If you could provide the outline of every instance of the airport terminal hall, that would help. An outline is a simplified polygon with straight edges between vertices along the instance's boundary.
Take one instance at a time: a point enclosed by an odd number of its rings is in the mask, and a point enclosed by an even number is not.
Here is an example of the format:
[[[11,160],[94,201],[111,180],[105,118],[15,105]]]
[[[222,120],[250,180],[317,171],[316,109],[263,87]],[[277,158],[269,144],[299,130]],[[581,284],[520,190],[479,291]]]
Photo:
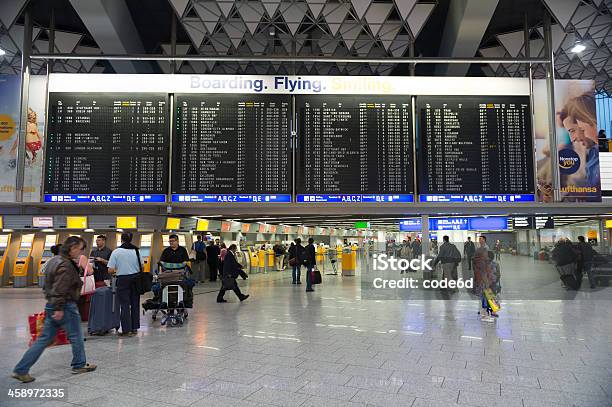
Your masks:
[[[612,407],[612,0],[0,0],[0,407]]]

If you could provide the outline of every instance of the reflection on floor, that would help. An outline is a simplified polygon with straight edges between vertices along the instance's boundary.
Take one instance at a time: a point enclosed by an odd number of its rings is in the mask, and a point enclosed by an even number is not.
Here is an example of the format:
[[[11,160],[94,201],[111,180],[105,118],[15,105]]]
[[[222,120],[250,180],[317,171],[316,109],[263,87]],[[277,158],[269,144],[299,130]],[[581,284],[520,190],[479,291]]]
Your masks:
[[[39,405],[134,406],[247,406],[266,405],[289,406],[444,406],[455,405],[520,407],[537,406],[612,406],[612,288],[579,291],[573,300],[507,300],[496,323],[482,323],[477,316],[478,303],[465,292],[446,300],[382,301],[361,301],[359,277],[326,276],[314,293],[304,293],[305,285],[292,285],[289,270],[279,273],[258,274],[239,284],[252,296],[241,304],[230,291],[225,297],[231,302],[217,305],[211,284],[199,289],[189,321],[181,328],[166,328],[151,322],[149,314],[142,317],[143,328],[137,337],[120,339],[114,335],[86,340],[87,358],[100,366],[97,372],[73,377],[69,372],[70,346],[48,349],[31,371],[38,381],[21,386],[7,376],[27,345],[27,314],[41,310],[44,302],[38,289],[0,289],[0,371],[0,405],[35,405],[31,402],[5,401],[8,388],[64,388],[68,398],[56,403],[44,402]],[[562,297],[566,294],[552,266],[526,258],[509,256],[502,259],[504,291],[543,288]]]

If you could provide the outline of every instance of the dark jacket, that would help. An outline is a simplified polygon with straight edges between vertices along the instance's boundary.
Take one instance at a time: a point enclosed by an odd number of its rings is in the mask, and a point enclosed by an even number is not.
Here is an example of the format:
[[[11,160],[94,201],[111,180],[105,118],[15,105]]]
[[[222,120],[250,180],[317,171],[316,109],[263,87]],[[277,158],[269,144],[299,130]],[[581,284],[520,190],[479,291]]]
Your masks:
[[[421,242],[417,241],[415,241],[412,246],[413,254],[412,252],[413,257],[417,257],[421,255],[422,253],[422,246]]]
[[[72,260],[62,256],[55,256],[47,262],[46,269],[46,275],[44,291],[47,302],[52,305],[55,310],[62,310],[64,306],[67,302],[74,302],[78,301],[83,283],[80,277],[80,273],[77,265]]]
[[[237,278],[240,274],[241,269],[242,271],[242,266],[236,259],[235,255],[232,251],[228,250],[223,263],[222,277],[232,276],[232,278]]]
[[[468,257],[473,257],[475,254],[476,250],[474,242],[470,241],[467,241],[464,245],[464,254]]]
[[[301,244],[299,245],[295,245],[289,248],[289,259],[296,258],[297,258],[297,263],[302,265],[305,257],[305,249]]]
[[[205,250],[206,250],[206,256],[207,263],[212,265],[217,264],[218,264],[219,260],[220,251],[220,247],[214,244],[212,245],[208,245]]]
[[[592,263],[594,259],[594,256],[598,253],[593,249],[592,245],[586,242],[579,242],[576,246],[577,249],[581,256],[580,260],[584,263]]]
[[[166,247],[163,251],[160,257],[160,262],[175,263],[189,262],[189,255],[187,251],[184,247],[180,246],[175,250],[170,247]]]
[[[439,261],[443,264],[450,263],[457,263],[457,264],[461,262],[461,255],[455,245],[449,242],[445,242],[440,246],[438,255],[434,261],[434,267]]]
[[[578,261],[578,255],[575,250],[571,242],[566,242],[561,243],[557,243],[553,250],[551,254],[552,259],[557,266],[564,266]]]
[[[304,265],[308,267],[312,267],[316,265],[316,253],[315,248],[313,244],[308,244],[305,248],[303,263]]]

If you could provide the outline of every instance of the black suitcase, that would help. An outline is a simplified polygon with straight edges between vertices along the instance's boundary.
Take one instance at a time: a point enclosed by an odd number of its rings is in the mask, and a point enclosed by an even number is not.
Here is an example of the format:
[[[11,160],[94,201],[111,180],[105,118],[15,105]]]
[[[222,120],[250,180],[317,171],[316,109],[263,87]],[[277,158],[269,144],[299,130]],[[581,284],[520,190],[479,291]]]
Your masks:
[[[120,318],[119,307],[115,300],[116,296],[109,287],[101,287],[96,289],[95,293],[91,297],[90,311],[88,323],[88,331],[90,334],[95,333],[105,333],[113,329],[118,329],[120,325]]]
[[[322,282],[322,277],[319,269],[313,269],[312,272],[312,284],[321,284]]]
[[[573,290],[579,290],[581,286],[582,278],[582,273],[576,273],[574,274],[569,274],[561,275],[560,278],[564,285],[570,289]]]

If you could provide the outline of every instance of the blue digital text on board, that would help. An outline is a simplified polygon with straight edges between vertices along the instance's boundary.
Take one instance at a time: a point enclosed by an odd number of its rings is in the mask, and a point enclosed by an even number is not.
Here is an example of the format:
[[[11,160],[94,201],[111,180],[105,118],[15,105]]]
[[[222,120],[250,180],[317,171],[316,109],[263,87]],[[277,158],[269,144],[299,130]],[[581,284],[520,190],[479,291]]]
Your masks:
[[[321,195],[315,194],[309,195],[297,195],[297,202],[302,203],[381,203],[407,203],[414,202],[414,196],[409,194],[395,194],[391,195],[387,194],[380,195],[372,194],[345,194],[335,195],[325,194]]]
[[[252,203],[291,203],[291,195],[285,194],[172,194],[172,202],[189,203]]]
[[[166,202],[166,195],[162,194],[45,194],[44,199],[45,202],[54,203],[132,203],[161,203]]]
[[[535,195],[531,194],[421,194],[419,197],[421,202],[430,202],[434,203],[439,202],[443,203],[452,202],[476,203],[485,202],[535,202]]]
[[[429,219],[429,229],[433,231],[438,230],[505,230],[509,229],[508,221],[508,217],[451,217],[447,218],[435,218]],[[422,229],[422,222],[420,218],[400,220],[400,231],[405,232],[420,232]]]

